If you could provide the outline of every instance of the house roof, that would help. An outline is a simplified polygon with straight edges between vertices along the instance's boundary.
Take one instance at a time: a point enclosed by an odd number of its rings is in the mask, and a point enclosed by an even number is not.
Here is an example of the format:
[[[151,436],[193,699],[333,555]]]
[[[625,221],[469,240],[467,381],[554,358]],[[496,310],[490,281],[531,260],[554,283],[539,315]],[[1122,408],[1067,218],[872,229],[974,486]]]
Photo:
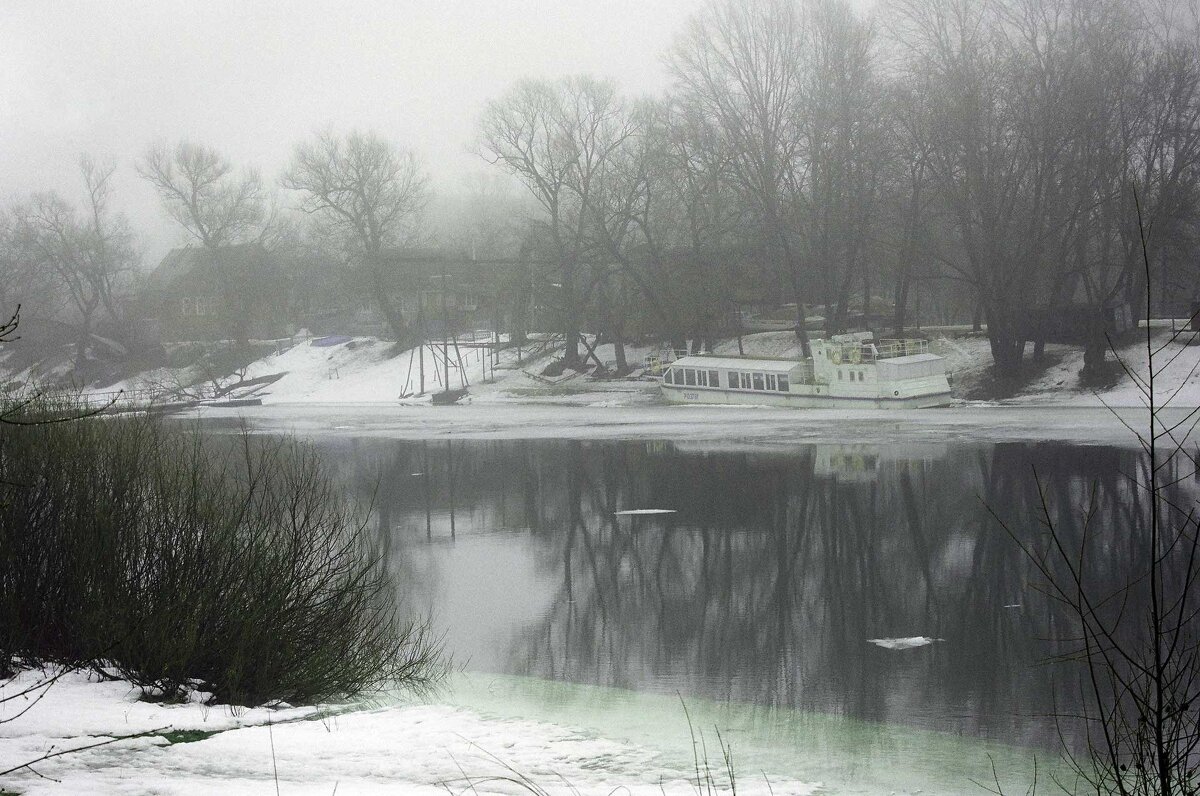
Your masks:
[[[233,265],[246,264],[265,255],[265,250],[259,243],[248,243],[209,248],[198,246],[187,246],[174,249],[167,253],[161,262],[149,275],[150,283],[158,287],[165,287],[173,284],[198,272],[215,268],[218,263],[228,266]]]

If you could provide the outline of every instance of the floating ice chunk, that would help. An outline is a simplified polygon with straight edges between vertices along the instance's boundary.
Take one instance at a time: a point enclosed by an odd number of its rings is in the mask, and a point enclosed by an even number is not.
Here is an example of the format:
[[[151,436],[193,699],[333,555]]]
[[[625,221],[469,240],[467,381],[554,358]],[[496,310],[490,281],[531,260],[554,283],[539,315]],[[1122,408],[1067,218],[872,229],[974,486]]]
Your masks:
[[[1007,604],[1002,606],[1005,609],[1017,609],[1023,606],[1020,604]]]
[[[945,639],[920,636],[916,637],[892,638],[869,639],[868,643],[874,644],[882,648],[892,650],[898,650],[909,649],[929,645],[935,642],[943,641]]]
[[[646,515],[667,514],[676,513],[676,510],[671,509],[651,508],[637,509],[617,511],[613,514],[620,516],[639,515]]]

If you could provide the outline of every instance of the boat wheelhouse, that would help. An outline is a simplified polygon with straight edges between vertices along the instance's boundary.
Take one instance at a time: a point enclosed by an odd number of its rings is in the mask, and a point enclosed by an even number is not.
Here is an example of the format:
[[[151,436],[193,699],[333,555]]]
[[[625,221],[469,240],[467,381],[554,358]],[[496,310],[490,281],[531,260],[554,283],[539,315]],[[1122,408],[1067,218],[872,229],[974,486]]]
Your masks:
[[[921,408],[945,405],[952,401],[943,358],[930,352],[925,340],[876,340],[868,333],[857,333],[813,341],[811,358],[802,360],[739,356],[691,355],[675,360],[663,374],[662,395],[671,403],[762,404],[817,408],[849,407],[870,408]]]

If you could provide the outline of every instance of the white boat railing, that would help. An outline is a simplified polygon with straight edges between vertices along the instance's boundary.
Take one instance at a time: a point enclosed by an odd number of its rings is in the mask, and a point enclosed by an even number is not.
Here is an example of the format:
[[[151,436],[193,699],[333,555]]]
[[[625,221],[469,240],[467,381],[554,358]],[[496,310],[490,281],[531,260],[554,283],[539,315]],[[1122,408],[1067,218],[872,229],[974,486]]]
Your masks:
[[[929,353],[929,341],[921,339],[882,339],[877,342],[868,341],[847,343],[835,343],[830,346],[830,359],[835,363],[868,363],[880,360],[925,353]]]
[[[877,350],[876,358],[881,359],[925,353],[929,353],[929,341],[924,339],[881,339],[876,346]]]

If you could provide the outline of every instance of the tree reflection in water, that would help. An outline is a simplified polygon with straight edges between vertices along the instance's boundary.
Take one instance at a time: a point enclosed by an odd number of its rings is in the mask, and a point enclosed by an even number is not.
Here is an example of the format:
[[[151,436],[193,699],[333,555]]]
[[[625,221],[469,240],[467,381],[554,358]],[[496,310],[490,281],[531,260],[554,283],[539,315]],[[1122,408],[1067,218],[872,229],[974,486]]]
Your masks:
[[[1140,466],[1134,450],[1049,444],[954,445],[921,447],[815,446],[722,450],[659,442],[522,441],[445,443],[343,441],[330,443],[359,496],[374,499],[374,519],[396,549],[430,548],[447,565],[444,589],[456,588],[450,540],[460,547],[482,537],[521,538],[540,577],[554,584],[543,609],[501,630],[510,644],[501,666],[508,673],[749,703],[766,709],[793,708],[1053,746],[1057,731],[1049,710],[1068,712],[1079,697],[1071,669],[1045,664],[1047,656],[1068,648],[1054,640],[1065,619],[1032,589],[1032,570],[991,512],[1026,534],[1040,535],[1038,480],[1061,531],[1079,535],[1088,504],[1106,531],[1094,553],[1113,582],[1123,577],[1138,546],[1131,536],[1145,505],[1126,477]],[[868,638],[928,636],[943,640],[915,650],[885,650],[870,644]],[[620,516],[618,510],[672,508],[675,514]],[[1178,482],[1179,500],[1195,501],[1193,481]],[[429,589],[420,572],[408,572],[413,590]],[[441,614],[439,621],[451,625],[459,618]]]

